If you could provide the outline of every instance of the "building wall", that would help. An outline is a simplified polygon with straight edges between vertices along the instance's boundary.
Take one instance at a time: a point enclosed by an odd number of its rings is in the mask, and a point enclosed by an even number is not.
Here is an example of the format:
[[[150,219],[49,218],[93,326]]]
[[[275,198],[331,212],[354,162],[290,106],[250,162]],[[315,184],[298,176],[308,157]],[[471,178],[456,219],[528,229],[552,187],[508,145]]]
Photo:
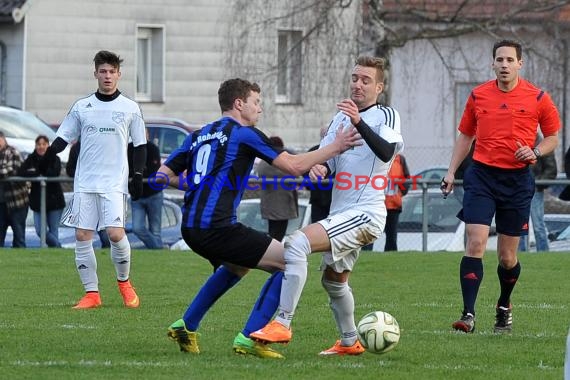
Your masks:
[[[124,59],[119,90],[133,98],[135,86],[136,30],[139,24],[165,25],[166,49],[165,94],[164,103],[140,103],[145,116],[166,115],[201,124],[220,117],[217,94],[220,82],[231,77],[243,77],[261,84],[264,112],[259,127],[267,133],[281,136],[289,147],[305,149],[318,142],[320,129],[327,126],[336,110],[335,104],[348,94],[349,73],[358,50],[357,38],[360,28],[359,1],[354,1],[349,9],[334,9],[327,15],[332,21],[323,23],[315,31],[314,24],[323,20],[320,8],[297,12],[307,4],[301,0],[278,2],[231,0],[126,0],[119,2],[108,0],[35,0],[26,14],[27,36],[26,94],[24,107],[51,123],[59,123],[75,100],[96,90],[92,58],[101,49],[114,51]],[[276,103],[277,59],[277,33],[279,29],[301,29],[307,38],[303,43],[303,98],[301,104],[280,104]],[[292,17],[280,17],[290,13]]]
[[[5,72],[0,80],[4,80],[6,82],[1,84],[2,90],[6,92],[0,96],[4,95],[3,104],[20,108],[23,108],[23,97],[22,93],[23,89],[23,72],[24,52],[23,45],[25,25],[24,23],[18,24],[0,24],[0,40],[3,44],[5,49],[6,57],[4,62],[5,66],[0,68]]]
[[[269,135],[279,135],[288,147],[299,150],[307,149],[320,141],[319,133],[321,128],[326,128],[336,111],[336,104],[339,100],[348,96],[350,73],[359,48],[357,41],[361,26],[359,10],[360,1],[353,1],[348,9],[333,8],[329,13],[318,7],[308,7],[307,1],[297,0],[286,2],[269,2],[262,0],[234,1],[234,7],[231,11],[233,18],[241,21],[232,25],[228,32],[225,67],[228,77],[243,76],[259,83],[262,88],[263,113],[259,127]],[[278,30],[301,30],[303,34],[303,54],[302,99],[300,104],[285,104],[276,102],[278,64],[277,53]],[[321,23],[319,27],[315,28],[316,23]]]
[[[226,24],[223,19],[226,0],[168,0],[147,0],[143,2],[135,0],[127,0],[119,2],[106,0],[43,0],[34,2],[25,17],[28,25],[26,108],[38,114],[45,120],[52,123],[60,122],[76,99],[96,90],[97,84],[93,76],[94,67],[92,61],[96,52],[103,49],[117,52],[124,60],[119,88],[126,96],[134,97],[135,82],[136,32],[138,24],[164,25],[166,37],[165,101],[160,103],[140,103],[145,115],[165,115],[182,118],[192,123],[202,123],[219,116],[216,96],[219,83],[223,76],[222,58]]]

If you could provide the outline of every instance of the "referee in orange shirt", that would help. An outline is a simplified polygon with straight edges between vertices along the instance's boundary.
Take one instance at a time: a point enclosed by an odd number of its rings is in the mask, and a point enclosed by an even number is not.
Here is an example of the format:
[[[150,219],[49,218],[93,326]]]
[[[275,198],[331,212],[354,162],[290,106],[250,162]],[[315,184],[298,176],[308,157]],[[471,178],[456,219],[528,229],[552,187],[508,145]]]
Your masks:
[[[540,156],[552,152],[558,144],[559,114],[549,95],[518,75],[523,63],[521,45],[514,41],[504,40],[493,45],[493,67],[497,80],[492,80],[475,87],[468,98],[459,127],[459,135],[455,143],[447,174],[442,181],[441,189],[445,196],[452,191],[456,170],[467,155],[475,139],[473,162],[464,174],[464,192],[463,207],[457,216],[466,223],[467,243],[466,250],[460,264],[460,281],[464,306],[461,318],[451,325],[456,330],[471,333],[475,330],[475,303],[483,275],[482,261],[485,251],[491,222],[494,215],[498,237],[498,262],[497,272],[500,285],[500,294],[496,306],[495,333],[509,333],[512,328],[512,308],[510,297],[522,269],[516,254],[520,237],[527,234],[531,200],[535,190],[534,181],[528,166]],[[538,126],[545,137],[538,145],[534,146],[537,130]]]

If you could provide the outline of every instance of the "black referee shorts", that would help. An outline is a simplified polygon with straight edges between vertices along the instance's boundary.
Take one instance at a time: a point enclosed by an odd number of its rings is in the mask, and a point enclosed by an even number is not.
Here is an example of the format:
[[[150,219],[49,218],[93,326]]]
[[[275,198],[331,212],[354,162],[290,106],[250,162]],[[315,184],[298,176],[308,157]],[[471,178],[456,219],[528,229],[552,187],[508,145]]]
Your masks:
[[[504,169],[493,167],[474,161],[467,169],[464,175],[464,186],[463,209],[459,212],[458,217],[467,224],[476,224],[491,225],[493,215],[495,219],[497,232],[503,234],[511,236],[520,236],[528,234],[528,223],[530,211],[530,205],[535,189],[534,179],[528,167],[517,169]]]

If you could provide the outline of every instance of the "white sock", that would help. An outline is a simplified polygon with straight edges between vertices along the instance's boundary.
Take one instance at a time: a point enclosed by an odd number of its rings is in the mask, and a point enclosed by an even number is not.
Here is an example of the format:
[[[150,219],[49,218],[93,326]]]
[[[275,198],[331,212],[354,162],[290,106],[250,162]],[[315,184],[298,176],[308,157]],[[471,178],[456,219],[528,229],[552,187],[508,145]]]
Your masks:
[[[111,258],[115,266],[118,281],[125,281],[129,279],[130,270],[130,266],[131,252],[130,245],[126,234],[120,241],[116,242],[110,241],[111,249]]]
[[[86,292],[91,291],[98,291],[97,263],[91,239],[87,241],[76,241],[75,256],[76,267],[83,285]]]
[[[275,320],[290,328],[291,322],[307,278],[307,257],[311,252],[310,242],[302,231],[295,231],[294,233],[286,237],[284,241],[285,249],[284,256],[286,262],[284,276],[282,282],[279,310]]]
[[[346,346],[351,346],[357,341],[356,327],[354,317],[354,298],[350,287],[349,287],[347,282],[335,282],[324,279],[321,280],[322,284],[329,296],[330,306],[336,322],[338,330],[341,335],[341,345]]]

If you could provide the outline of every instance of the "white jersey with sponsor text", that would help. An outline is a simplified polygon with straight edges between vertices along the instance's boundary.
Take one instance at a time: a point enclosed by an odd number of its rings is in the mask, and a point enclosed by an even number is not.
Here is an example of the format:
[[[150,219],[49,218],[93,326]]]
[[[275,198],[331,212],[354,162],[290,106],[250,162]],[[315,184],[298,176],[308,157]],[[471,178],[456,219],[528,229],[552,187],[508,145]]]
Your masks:
[[[330,211],[332,215],[351,209],[356,209],[364,211],[374,219],[385,217],[386,213],[384,202],[386,189],[382,188],[385,183],[392,160],[386,163],[379,159],[363,140],[363,145],[355,147],[327,161],[332,173],[336,173],[336,178],[332,193],[332,201]],[[398,112],[390,107],[376,104],[360,112],[361,118],[372,130],[388,142],[397,144],[395,153],[400,153],[403,149],[404,144],[400,131],[400,118]],[[327,133],[321,142],[321,146],[327,145],[334,141],[338,127],[343,124],[346,129],[352,125],[350,120],[344,113],[340,112],[335,115],[329,126]],[[357,184],[357,178],[373,178],[377,177],[373,184],[371,180],[366,184]]]
[[[117,192],[128,193],[128,169],[127,146],[131,137],[134,147],[146,143],[145,124],[138,104],[132,100],[122,95],[110,101],[101,101],[94,94],[79,100],[74,104],[57,131],[57,136],[70,143],[80,139],[81,145],[74,180],[74,192],[87,192],[98,193]]]

